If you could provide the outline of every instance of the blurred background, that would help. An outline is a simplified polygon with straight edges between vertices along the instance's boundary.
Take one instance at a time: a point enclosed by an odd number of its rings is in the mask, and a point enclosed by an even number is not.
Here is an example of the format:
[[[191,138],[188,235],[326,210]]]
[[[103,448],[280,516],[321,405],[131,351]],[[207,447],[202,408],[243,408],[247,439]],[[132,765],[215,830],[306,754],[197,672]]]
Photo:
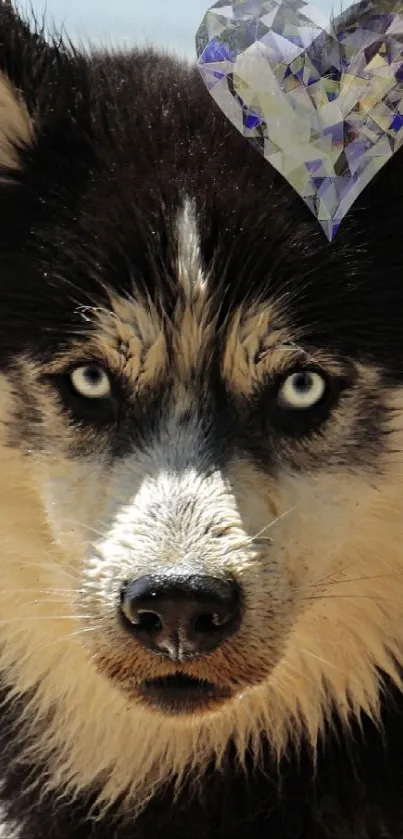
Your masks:
[[[45,14],[48,25],[54,24],[59,30],[62,25],[70,37],[75,41],[90,41],[105,45],[129,45],[146,42],[165,47],[180,55],[195,58],[194,36],[205,12],[214,0],[28,0],[15,0],[15,5],[26,12],[31,6],[37,16],[41,17]],[[313,0],[313,5],[326,14],[339,13],[341,9],[340,0],[335,4],[330,0]],[[350,5],[349,0],[345,0],[343,7]]]

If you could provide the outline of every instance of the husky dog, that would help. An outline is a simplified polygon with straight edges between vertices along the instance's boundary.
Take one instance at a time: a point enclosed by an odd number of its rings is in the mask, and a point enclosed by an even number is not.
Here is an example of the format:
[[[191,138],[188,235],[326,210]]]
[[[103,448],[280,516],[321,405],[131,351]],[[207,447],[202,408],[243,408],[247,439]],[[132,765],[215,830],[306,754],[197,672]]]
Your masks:
[[[29,26],[5,0],[0,5],[0,528],[1,550],[0,629],[0,799],[9,839],[399,839],[403,834],[403,255],[399,233],[403,209],[403,156],[398,152],[359,198],[331,245],[302,201],[226,120],[206,91],[196,68],[148,49],[126,54],[84,53]]]

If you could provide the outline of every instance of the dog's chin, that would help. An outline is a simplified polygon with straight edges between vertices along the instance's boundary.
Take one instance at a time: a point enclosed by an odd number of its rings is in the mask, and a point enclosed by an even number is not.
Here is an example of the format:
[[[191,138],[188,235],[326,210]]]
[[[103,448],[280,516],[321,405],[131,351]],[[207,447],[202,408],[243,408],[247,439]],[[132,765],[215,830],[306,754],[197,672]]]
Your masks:
[[[232,698],[232,692],[228,689],[208,681],[188,676],[182,673],[162,677],[147,680],[135,686],[135,694],[141,702],[151,710],[164,715],[175,716],[191,716],[215,712]]]
[[[152,711],[170,717],[175,716],[190,717],[211,713],[218,710],[233,698],[233,694],[229,689],[205,680],[196,678],[180,673],[153,679],[148,679],[132,686],[130,691],[133,698]],[[128,690],[127,683],[124,689]]]

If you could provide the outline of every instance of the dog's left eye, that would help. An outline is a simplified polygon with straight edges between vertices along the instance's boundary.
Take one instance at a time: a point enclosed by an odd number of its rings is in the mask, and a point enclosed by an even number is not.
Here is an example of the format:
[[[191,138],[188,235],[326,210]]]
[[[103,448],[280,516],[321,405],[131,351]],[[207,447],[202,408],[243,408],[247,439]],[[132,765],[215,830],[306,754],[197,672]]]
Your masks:
[[[341,377],[330,376],[320,369],[299,368],[295,369],[269,385],[262,393],[259,409],[265,422],[282,434],[298,437],[312,432],[317,429],[327,420],[338,401],[341,393],[348,385],[348,380]]]
[[[75,392],[81,396],[86,398],[95,400],[108,398],[111,394],[111,384],[109,376],[101,366],[96,364],[86,364],[78,367],[71,371],[69,375],[71,384]]]
[[[319,373],[307,370],[301,370],[290,375],[286,378],[278,392],[278,402],[281,408],[292,410],[307,410],[313,407],[319,403],[325,394],[327,386],[326,380]]]

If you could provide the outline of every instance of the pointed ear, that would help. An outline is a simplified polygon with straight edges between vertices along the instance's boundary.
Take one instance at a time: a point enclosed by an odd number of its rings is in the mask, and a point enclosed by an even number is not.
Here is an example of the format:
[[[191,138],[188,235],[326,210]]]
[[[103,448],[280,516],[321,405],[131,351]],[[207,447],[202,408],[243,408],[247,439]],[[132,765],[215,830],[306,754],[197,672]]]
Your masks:
[[[0,72],[0,170],[14,170],[20,167],[19,150],[32,144],[34,137],[34,125],[24,101],[19,91],[14,88],[5,74]]]
[[[37,95],[43,81],[44,70],[52,59],[52,52],[56,51],[47,43],[43,34],[34,24],[30,27],[27,21],[21,18],[9,0],[0,0],[0,171],[19,169],[21,150],[33,144],[35,137],[35,123],[37,115]]]

